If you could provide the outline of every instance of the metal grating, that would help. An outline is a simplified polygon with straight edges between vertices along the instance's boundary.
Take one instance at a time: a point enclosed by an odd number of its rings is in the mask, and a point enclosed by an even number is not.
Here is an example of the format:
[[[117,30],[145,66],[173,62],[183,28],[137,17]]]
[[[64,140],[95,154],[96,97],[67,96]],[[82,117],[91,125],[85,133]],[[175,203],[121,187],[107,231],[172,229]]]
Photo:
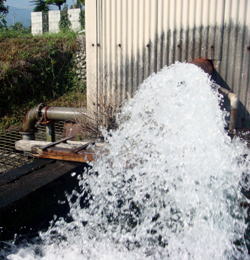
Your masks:
[[[0,174],[7,171],[33,161],[33,158],[31,154],[27,153],[20,152],[15,150],[15,142],[21,139],[21,135],[19,133],[17,128],[16,130],[6,131],[5,133],[1,133],[0,136]],[[58,140],[62,138],[63,130],[63,122],[56,122],[55,124],[55,128],[56,140]],[[45,126],[39,126],[36,135],[36,140],[44,140],[46,139],[45,134]]]

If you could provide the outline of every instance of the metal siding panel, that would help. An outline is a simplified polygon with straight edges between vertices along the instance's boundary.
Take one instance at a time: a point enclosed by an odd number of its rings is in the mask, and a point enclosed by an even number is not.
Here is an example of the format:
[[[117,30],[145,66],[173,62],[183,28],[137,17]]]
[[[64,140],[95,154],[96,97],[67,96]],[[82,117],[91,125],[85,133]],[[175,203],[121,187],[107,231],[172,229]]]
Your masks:
[[[168,41],[169,33],[169,14],[168,16],[169,10],[169,1],[163,1],[162,16],[163,16],[162,20],[163,24],[162,39],[162,61],[163,65],[164,65],[168,64],[168,60],[169,46]]]
[[[114,103],[119,104],[125,99],[132,96],[141,81],[154,71],[160,70],[165,64],[169,65],[177,60],[187,61],[200,56],[212,58],[222,77],[227,83],[239,96],[243,104],[250,108],[249,79],[249,41],[249,30],[250,24],[249,20],[250,6],[249,0],[130,0],[86,0],[87,67],[88,105],[90,101],[89,96],[95,97],[99,89],[100,99],[107,96],[109,103],[114,98]],[[92,41],[96,44],[99,39],[100,47],[92,47]],[[99,67],[95,61],[98,60]]]
[[[151,45],[150,38],[150,25],[151,21],[150,8],[150,4],[151,0],[144,0],[145,8],[145,44],[146,50],[145,50],[144,67],[145,65],[144,72],[144,78],[146,78],[150,73],[150,50],[151,48],[150,43]]]
[[[171,64],[174,62],[175,58],[175,49],[176,35],[175,21],[176,5],[176,1],[174,0],[168,0],[170,1],[169,12],[168,14],[170,18],[169,21],[169,38],[167,43],[169,46],[169,64]]]
[[[108,40],[107,49],[107,69],[108,67],[107,74],[107,88],[108,86],[107,95],[107,99],[108,105],[112,100],[112,94],[113,86],[112,77],[113,79],[112,70],[112,31],[111,33],[112,27],[111,6],[111,1],[113,0],[106,0],[106,6],[107,24],[107,42]]]
[[[182,22],[181,26],[182,30],[182,36],[181,34],[182,39],[181,52],[181,60],[183,61],[187,61],[188,57],[188,40],[189,42],[188,33],[188,27],[189,11],[189,1],[183,1],[182,14]]]
[[[243,52],[244,32],[244,26],[240,26],[240,24],[244,24],[245,16],[245,12],[243,2],[245,1],[239,0],[239,6],[237,14],[238,19],[236,29],[236,33],[235,31],[236,36],[235,43],[234,41],[235,47],[234,60],[235,64],[235,68],[234,75],[232,83],[234,87],[235,92],[238,93],[239,98],[240,96],[241,88],[240,83],[241,85],[241,80],[242,66],[241,68],[242,63],[241,62],[243,58]]]
[[[122,1],[122,11],[123,9],[122,16],[122,43],[121,41],[122,48],[122,98],[124,101],[127,97],[128,93],[128,83],[127,78],[128,80],[127,73],[127,66],[128,68],[127,59],[127,52],[128,44],[127,46],[128,25],[127,21],[128,13],[127,1]]]
[[[250,127],[250,122],[249,124],[250,118],[249,114],[250,110],[250,4],[248,0],[246,0],[245,3],[246,17],[244,25],[245,29],[245,40],[243,48],[243,62],[242,81],[241,86],[244,99],[242,99],[243,104],[245,105],[248,111],[245,111],[245,115],[247,122],[248,120],[247,127]]]
[[[132,62],[133,60],[132,69],[132,89],[133,87],[132,95],[134,95],[138,85],[138,62],[139,62],[138,55],[138,51],[139,47],[138,44],[139,22],[138,17],[139,19],[138,13],[139,11],[138,0],[134,0],[134,3],[132,11],[131,9],[132,15],[133,26],[132,45]]]
[[[145,19],[145,15],[144,0],[138,0],[138,6],[139,4],[138,11],[138,24],[139,28],[138,39],[138,78],[138,84],[142,82],[144,78],[144,69],[143,69],[145,65],[144,64],[145,46],[145,35],[144,37],[145,29],[144,23]]]
[[[176,36],[175,53],[175,60],[177,60],[181,61],[181,54],[182,38],[182,29],[183,31],[182,24],[182,8],[183,10],[182,0],[176,0],[176,11],[175,18]]]
[[[116,43],[117,53],[117,103],[118,105],[122,103],[122,90],[124,87],[122,83],[122,41],[122,17],[123,13],[122,6],[122,0],[117,0],[117,39]]]
[[[103,0],[101,1],[102,7],[102,14],[103,20],[101,21],[102,31],[102,38],[100,43],[101,45],[102,54],[103,60],[102,59],[103,72],[101,76],[102,76],[102,80],[103,96],[99,98],[101,99],[101,103],[105,104],[106,102],[107,104],[108,86],[107,80],[108,74],[107,53],[107,49],[108,43],[106,35],[107,35],[107,15],[106,11],[105,0]]]
[[[156,71],[158,71],[162,68],[163,64],[163,59],[162,55],[163,49],[163,39],[164,35],[163,28],[163,16],[164,18],[163,9],[163,0],[158,0],[157,13],[156,12],[157,26],[157,33],[158,37],[156,54],[157,58],[156,67]]]
[[[86,51],[87,73],[87,87],[87,100],[87,104],[88,110],[93,113],[96,109],[97,97],[97,62],[96,39],[97,35],[96,12],[97,8],[96,1],[90,0],[86,0],[85,6],[86,14]],[[95,19],[92,18],[94,17]]]

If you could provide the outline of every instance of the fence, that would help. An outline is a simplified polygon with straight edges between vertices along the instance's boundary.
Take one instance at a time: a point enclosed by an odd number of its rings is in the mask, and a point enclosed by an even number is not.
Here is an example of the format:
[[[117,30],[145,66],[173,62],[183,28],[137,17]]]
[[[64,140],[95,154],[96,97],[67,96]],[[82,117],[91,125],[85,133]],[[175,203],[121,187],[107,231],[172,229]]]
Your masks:
[[[59,26],[60,21],[61,17],[61,12],[57,10],[52,10],[54,11],[48,11],[48,13],[36,12],[32,12],[31,15],[31,22],[32,34],[34,35],[41,34],[47,31],[51,32],[52,33],[56,33],[60,31]],[[80,31],[81,29],[81,24],[80,19],[81,9],[77,8],[78,9],[69,9],[68,12],[68,18],[70,22],[71,26],[72,31]]]

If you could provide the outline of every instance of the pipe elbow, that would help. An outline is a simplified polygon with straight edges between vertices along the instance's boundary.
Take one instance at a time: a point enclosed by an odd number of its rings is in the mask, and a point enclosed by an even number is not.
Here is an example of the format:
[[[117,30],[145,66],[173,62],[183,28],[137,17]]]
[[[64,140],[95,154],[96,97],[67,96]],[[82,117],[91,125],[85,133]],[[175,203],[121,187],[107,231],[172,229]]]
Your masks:
[[[23,121],[22,127],[21,129],[21,133],[23,137],[23,139],[34,139],[35,126],[37,121],[39,118],[39,113],[41,109],[43,106],[43,104],[41,104],[36,107],[31,109],[27,112]]]
[[[195,59],[190,63],[193,64],[201,68],[202,70],[210,75],[214,72],[214,66],[212,61],[208,59],[204,58],[199,58]]]
[[[228,94],[229,101],[230,99],[230,104],[232,109],[238,109],[238,106],[239,100],[236,94],[231,92]]]

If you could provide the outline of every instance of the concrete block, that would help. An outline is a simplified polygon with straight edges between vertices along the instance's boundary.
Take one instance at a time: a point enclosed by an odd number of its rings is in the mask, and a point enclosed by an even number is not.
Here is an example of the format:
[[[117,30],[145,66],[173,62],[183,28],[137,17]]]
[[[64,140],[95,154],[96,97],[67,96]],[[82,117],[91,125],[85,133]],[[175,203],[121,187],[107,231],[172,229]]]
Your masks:
[[[32,12],[31,15],[31,26],[32,30],[31,30],[33,35],[35,35],[42,34],[43,32],[43,16],[42,12]]]
[[[81,10],[78,8],[76,9],[69,9],[68,12],[69,21],[71,22],[71,29],[74,31],[79,31],[81,30],[80,17]]]
[[[48,12],[49,28],[49,32],[54,33],[58,33],[60,31],[59,22],[60,24],[61,12],[58,10],[52,10],[54,11],[50,11]]]

